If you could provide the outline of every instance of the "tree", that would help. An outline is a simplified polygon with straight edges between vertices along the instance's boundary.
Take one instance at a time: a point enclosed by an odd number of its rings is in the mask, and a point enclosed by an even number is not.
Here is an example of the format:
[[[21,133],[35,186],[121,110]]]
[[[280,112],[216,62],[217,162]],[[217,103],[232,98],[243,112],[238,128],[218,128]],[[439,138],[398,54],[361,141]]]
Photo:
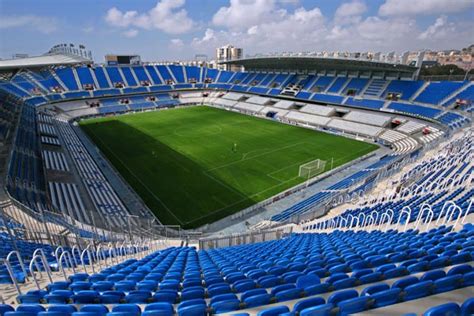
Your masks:
[[[467,72],[466,71],[453,64],[450,64],[446,65],[439,65],[431,67],[427,68],[429,67],[422,68],[420,74],[424,76],[428,76],[457,75],[463,75]],[[472,69],[470,73],[472,73]]]

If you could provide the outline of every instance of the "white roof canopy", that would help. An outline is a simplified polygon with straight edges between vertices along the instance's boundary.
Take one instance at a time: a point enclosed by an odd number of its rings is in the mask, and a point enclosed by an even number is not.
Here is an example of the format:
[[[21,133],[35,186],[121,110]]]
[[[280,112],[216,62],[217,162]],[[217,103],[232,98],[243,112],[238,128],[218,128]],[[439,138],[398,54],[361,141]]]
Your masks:
[[[24,58],[16,59],[4,60],[0,60],[0,70],[6,71],[7,70],[12,70],[26,68],[38,68],[51,66],[58,65],[65,65],[86,63],[87,64],[92,63],[92,61],[88,59],[82,57],[70,55],[60,54],[53,54],[49,55],[45,55],[41,56]]]

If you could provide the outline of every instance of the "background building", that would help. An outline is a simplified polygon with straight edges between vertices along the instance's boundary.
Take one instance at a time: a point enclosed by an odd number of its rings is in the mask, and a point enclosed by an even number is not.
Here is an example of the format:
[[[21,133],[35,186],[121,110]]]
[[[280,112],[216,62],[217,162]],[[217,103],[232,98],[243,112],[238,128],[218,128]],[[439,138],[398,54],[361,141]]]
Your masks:
[[[140,65],[141,63],[141,57],[138,55],[121,55],[107,54],[109,55],[105,55],[105,61],[107,65]]]
[[[216,49],[216,59],[217,63],[225,61],[240,59],[242,59],[243,55],[243,49],[241,48],[237,48],[231,45],[225,45],[227,46],[223,46]],[[241,67],[234,65],[219,65],[218,68],[222,70],[227,70],[236,71],[240,70]]]
[[[92,52],[86,48],[83,44],[76,44],[76,45],[71,43],[67,44],[65,43],[61,43],[63,44],[58,44],[54,46],[49,50],[47,54],[62,54],[78,56],[85,59],[92,60]]]

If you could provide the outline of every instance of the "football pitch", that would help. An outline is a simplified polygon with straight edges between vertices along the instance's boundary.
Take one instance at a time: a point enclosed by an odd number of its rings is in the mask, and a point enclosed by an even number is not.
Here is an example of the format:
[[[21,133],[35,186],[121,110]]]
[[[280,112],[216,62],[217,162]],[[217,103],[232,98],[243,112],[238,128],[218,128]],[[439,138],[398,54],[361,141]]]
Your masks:
[[[180,225],[185,228],[193,228],[216,221],[307,180],[298,176],[300,165],[318,159],[326,161],[325,171],[351,161],[376,149],[376,145],[276,122],[209,107],[199,106],[84,120],[80,122],[80,126],[155,214],[163,224]]]

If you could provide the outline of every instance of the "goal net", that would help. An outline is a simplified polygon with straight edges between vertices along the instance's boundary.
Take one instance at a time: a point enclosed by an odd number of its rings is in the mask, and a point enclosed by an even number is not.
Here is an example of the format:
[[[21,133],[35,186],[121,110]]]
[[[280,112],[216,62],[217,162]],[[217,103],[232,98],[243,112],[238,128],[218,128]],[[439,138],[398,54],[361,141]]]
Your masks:
[[[318,159],[317,159],[301,165],[300,164],[299,171],[299,177],[301,177],[307,179],[311,178],[323,172],[325,168],[326,164],[326,161]]]

